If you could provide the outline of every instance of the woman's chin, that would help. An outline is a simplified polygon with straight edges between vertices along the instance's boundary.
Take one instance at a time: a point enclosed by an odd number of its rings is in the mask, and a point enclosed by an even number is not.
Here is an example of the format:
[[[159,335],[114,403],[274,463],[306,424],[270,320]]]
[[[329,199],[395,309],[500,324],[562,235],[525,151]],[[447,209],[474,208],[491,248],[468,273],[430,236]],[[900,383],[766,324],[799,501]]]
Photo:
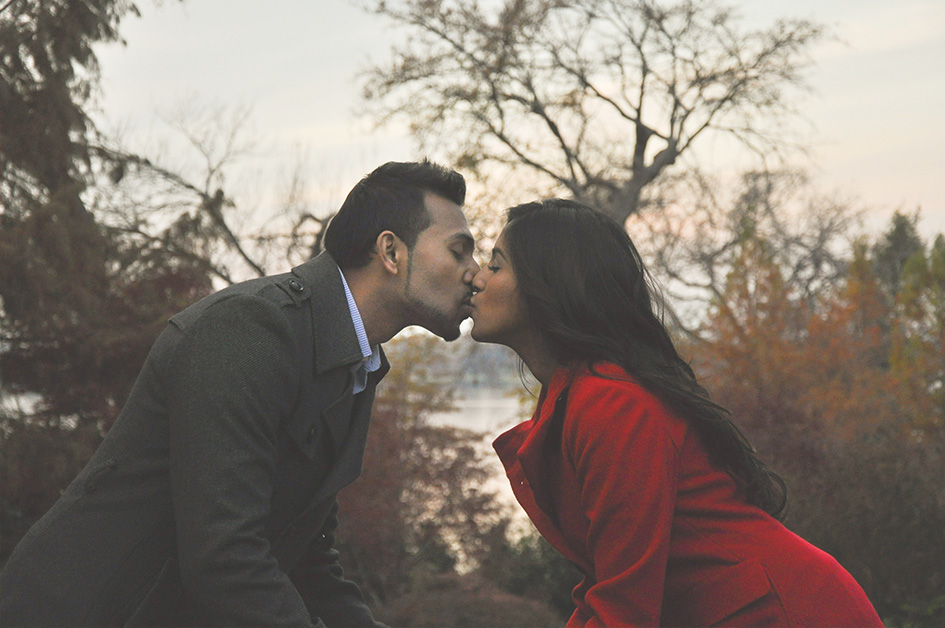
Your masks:
[[[492,341],[490,341],[488,333],[484,333],[483,326],[475,320],[475,316],[472,317],[473,325],[470,331],[470,335],[472,339],[478,342],[488,343]]]

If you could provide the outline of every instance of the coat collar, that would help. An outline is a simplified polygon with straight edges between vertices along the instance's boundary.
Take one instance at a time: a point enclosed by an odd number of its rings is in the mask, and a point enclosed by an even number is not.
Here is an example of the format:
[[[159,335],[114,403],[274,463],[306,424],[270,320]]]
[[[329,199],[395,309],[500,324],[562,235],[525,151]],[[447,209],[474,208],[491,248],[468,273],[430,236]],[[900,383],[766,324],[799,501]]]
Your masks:
[[[563,418],[567,401],[567,392],[574,382],[589,376],[599,376],[626,379],[629,375],[620,367],[611,363],[598,363],[592,366],[584,363],[575,362],[557,368],[547,386],[543,387],[532,419],[516,426],[496,439],[494,446],[507,469],[514,459],[520,460],[524,471],[530,477],[540,478],[543,473],[541,462],[543,448],[547,446],[550,438],[560,445],[562,425],[555,418],[556,412]]]
[[[292,269],[292,275],[313,293],[310,301],[312,310],[316,360],[316,370],[318,374],[343,365],[351,365],[361,361],[363,357],[348,306],[341,278],[337,264],[328,252],[323,252],[315,258]],[[381,350],[381,366],[377,373],[380,379],[390,367],[383,350]]]

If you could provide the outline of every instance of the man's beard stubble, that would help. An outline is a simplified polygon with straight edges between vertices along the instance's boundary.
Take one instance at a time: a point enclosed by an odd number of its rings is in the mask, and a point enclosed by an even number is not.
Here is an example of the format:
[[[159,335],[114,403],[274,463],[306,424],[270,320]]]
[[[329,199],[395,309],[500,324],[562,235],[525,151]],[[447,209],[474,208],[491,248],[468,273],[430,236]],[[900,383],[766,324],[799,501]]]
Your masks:
[[[448,342],[458,339],[460,335],[459,323],[454,322],[453,317],[441,311],[430,305],[421,298],[415,297],[411,294],[412,264],[413,260],[412,255],[408,261],[407,274],[404,291],[406,299],[418,324],[439,337]]]

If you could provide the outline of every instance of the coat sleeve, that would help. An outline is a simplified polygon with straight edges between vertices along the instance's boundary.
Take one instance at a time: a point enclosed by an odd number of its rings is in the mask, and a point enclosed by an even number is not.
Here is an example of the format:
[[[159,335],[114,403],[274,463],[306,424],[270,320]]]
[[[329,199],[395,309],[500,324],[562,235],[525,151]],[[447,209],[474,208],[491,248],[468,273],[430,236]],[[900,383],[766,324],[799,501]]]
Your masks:
[[[314,621],[289,577],[279,567],[264,533],[269,517],[280,421],[290,412],[299,384],[298,354],[287,318],[277,305],[263,298],[236,295],[213,305],[185,329],[164,371],[168,398],[170,475],[182,584],[190,597],[211,624],[309,626]]]
[[[590,378],[571,390],[564,426],[564,447],[581,485],[581,507],[588,521],[587,550],[593,561],[593,582],[583,598],[593,613],[587,627],[648,626],[659,625],[676,489],[678,451],[668,430],[671,419],[661,404],[634,384],[599,378]]]

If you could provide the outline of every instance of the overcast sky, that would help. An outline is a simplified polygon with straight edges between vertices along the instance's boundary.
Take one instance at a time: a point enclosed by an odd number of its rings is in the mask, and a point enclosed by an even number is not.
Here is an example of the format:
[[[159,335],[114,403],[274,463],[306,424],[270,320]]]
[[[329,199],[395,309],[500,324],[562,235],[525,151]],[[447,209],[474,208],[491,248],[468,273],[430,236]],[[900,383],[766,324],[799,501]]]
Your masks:
[[[355,114],[359,96],[357,74],[371,62],[384,62],[397,35],[384,20],[355,8],[348,0],[272,0],[266,3],[244,0],[186,0],[181,4],[166,0],[159,6],[139,1],[144,17],[127,19],[121,29],[128,46],[105,45],[98,50],[103,72],[103,127],[123,129],[139,142],[152,142],[169,132],[157,116],[186,100],[212,106],[228,103],[253,107],[249,126],[260,140],[257,151],[273,170],[287,167],[299,153],[306,155],[311,192],[327,203],[337,204],[359,177],[384,161],[418,158],[410,139],[399,129],[374,130]],[[810,18],[833,26],[842,42],[818,46],[809,78],[816,91],[805,99],[805,114],[813,125],[812,166],[821,189],[856,199],[871,210],[870,226],[883,227],[894,210],[922,210],[921,232],[928,237],[945,229],[945,0],[920,0],[743,0],[733,3],[750,24],[765,26],[778,17]]]

